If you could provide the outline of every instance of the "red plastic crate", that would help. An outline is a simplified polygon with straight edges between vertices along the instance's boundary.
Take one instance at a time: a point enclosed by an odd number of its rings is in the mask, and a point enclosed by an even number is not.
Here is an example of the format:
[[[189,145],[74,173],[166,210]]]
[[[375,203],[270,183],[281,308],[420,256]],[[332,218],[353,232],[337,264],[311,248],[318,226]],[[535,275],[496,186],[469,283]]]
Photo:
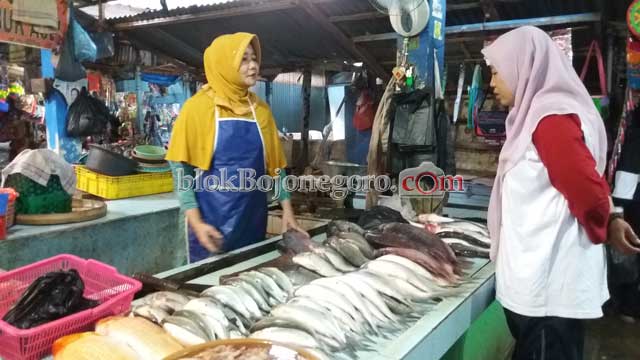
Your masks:
[[[0,318],[4,316],[31,283],[41,276],[53,271],[76,269],[84,282],[85,287],[84,296],[100,302],[98,306],[31,329],[18,329],[0,319],[0,356],[4,360],[39,360],[51,353],[51,348],[54,341],[66,335],[79,332],[91,331],[97,321],[108,316],[124,314],[129,311],[134,295],[142,288],[142,284],[136,280],[119,274],[115,268],[94,260],[87,260],[71,255],[63,254],[33,264],[0,274]]]

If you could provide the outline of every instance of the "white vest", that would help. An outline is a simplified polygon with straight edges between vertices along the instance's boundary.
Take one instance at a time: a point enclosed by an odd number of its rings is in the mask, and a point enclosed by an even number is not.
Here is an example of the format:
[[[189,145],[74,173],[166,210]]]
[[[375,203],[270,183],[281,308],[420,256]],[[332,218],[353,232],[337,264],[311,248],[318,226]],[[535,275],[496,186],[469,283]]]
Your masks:
[[[547,169],[540,160],[535,146],[531,144],[522,160],[505,175],[502,193],[502,229],[496,264],[496,297],[504,307],[518,314],[533,317],[553,316],[577,319],[599,318],[603,315],[601,307],[609,297],[607,281],[606,258],[604,245],[593,245],[584,229],[570,212],[567,199],[550,184]]]

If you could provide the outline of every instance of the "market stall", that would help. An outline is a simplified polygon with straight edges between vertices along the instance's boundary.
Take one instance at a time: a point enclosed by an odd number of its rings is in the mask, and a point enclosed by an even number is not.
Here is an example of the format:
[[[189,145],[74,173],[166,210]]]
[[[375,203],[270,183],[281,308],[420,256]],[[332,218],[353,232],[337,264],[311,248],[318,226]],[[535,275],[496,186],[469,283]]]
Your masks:
[[[376,346],[369,350],[357,352],[355,359],[376,359],[380,360],[401,359],[441,359],[474,322],[494,302],[494,266],[487,259],[474,259],[471,267],[465,271],[465,277],[470,283],[459,294],[446,299],[435,307],[422,315],[418,320],[405,330],[389,339],[378,338],[372,339]],[[275,259],[281,255],[274,245],[282,238],[276,237],[260,244],[217,258],[207,260],[157,274],[158,278],[173,280],[188,280],[188,284],[211,286],[218,285],[220,277],[258,267]],[[326,233],[321,232],[313,238],[319,242],[326,239]],[[235,259],[243,260],[248,253],[251,258],[235,263]],[[209,269],[214,269],[209,273],[201,275]],[[193,276],[199,276],[189,280]]]

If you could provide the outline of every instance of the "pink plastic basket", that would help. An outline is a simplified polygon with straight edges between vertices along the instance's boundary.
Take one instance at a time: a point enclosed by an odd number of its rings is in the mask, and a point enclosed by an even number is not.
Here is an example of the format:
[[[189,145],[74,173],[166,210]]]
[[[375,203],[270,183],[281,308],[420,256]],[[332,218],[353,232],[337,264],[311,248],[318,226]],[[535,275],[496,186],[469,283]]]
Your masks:
[[[25,330],[16,328],[5,322],[0,320],[0,358],[7,360],[38,360],[50,354],[53,342],[63,336],[74,333],[93,330],[94,325],[98,320],[113,315],[120,315],[129,311],[135,293],[142,288],[142,284],[138,281],[122,275],[114,268],[94,260],[85,260],[72,255],[63,254],[33,264],[0,274],[0,318],[4,316],[31,283],[41,276],[53,271],[76,269],[83,280],[85,287],[84,297],[101,302],[97,307],[74,314],[55,321]]]

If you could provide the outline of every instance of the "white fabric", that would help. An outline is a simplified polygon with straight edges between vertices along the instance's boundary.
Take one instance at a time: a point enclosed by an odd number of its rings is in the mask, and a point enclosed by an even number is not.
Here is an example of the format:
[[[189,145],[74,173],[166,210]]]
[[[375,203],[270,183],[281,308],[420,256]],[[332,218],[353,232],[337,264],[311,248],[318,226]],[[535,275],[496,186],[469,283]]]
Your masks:
[[[3,186],[7,177],[12,174],[19,173],[27,177],[37,183],[46,187],[51,175],[58,175],[62,186],[67,193],[73,195],[76,188],[76,175],[73,166],[65,161],[63,157],[48,149],[39,149],[33,150],[27,149],[22,152],[6,167],[2,171],[2,182]]]
[[[50,28],[57,30],[59,26],[58,23],[58,17],[57,0],[14,0],[13,4],[12,15],[12,20]]]
[[[602,316],[601,306],[609,297],[607,281],[605,246],[593,244],[584,229],[570,212],[566,198],[551,185],[546,168],[541,161],[533,144],[528,147],[523,159],[505,175],[503,186],[501,244],[497,254],[496,271],[496,297],[504,307],[516,313],[532,317],[553,316],[578,319],[598,318]],[[585,133],[588,147],[594,146],[589,135]]]
[[[612,196],[619,199],[628,200],[633,200],[638,184],[640,181],[640,174],[636,174],[628,172],[622,171],[617,171],[615,177],[615,187]]]

